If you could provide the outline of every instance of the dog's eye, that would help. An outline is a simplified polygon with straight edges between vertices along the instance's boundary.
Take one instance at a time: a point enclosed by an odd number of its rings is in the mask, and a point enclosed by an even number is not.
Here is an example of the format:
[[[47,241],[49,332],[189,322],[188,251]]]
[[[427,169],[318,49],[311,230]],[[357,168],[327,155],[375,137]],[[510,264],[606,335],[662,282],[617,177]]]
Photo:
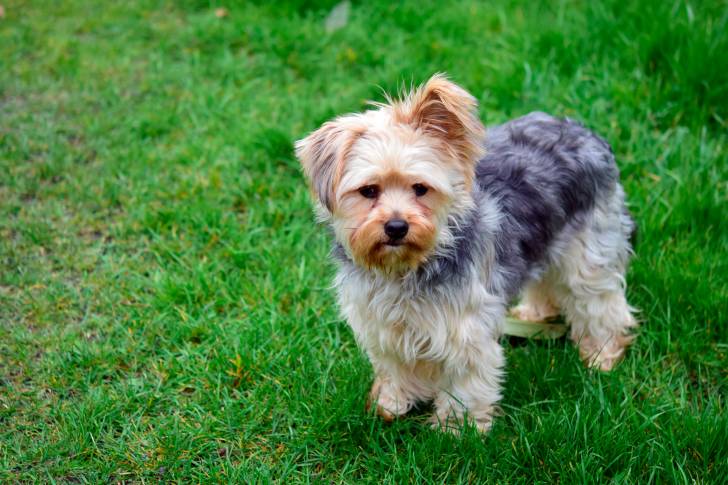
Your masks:
[[[369,186],[360,187],[359,192],[363,197],[371,199],[376,198],[379,194],[379,187],[376,185],[367,185]]]
[[[421,184],[417,183],[419,184],[415,184],[412,186],[415,194],[418,197],[425,195],[428,191],[428,187],[424,186],[426,185]]]

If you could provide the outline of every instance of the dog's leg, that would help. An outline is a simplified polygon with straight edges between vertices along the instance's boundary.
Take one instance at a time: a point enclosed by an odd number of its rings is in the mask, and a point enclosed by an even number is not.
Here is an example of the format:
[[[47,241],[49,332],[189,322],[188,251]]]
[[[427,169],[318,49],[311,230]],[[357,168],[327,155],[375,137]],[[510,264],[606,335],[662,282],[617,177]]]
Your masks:
[[[579,288],[572,289],[572,295],[565,306],[566,317],[571,325],[570,337],[578,347],[581,358],[587,365],[605,371],[611,370],[621,359],[633,338],[629,333],[629,329],[637,325],[622,291],[604,292],[597,295],[589,294],[592,289],[588,284]]]
[[[405,414],[411,409],[414,403],[412,399],[404,393],[402,388],[388,376],[376,376],[372,386],[367,403],[367,410],[372,404],[376,405],[376,413],[386,421],[390,422],[396,418]]]
[[[539,280],[530,282],[523,290],[521,300],[518,305],[510,309],[510,314],[515,318],[526,321],[541,322],[558,315],[559,311],[553,297],[550,286],[551,286],[545,275]]]
[[[445,430],[457,433],[465,420],[476,426],[480,431],[485,432],[490,429],[497,404],[501,397],[501,384],[505,359],[503,350],[497,340],[496,334],[481,319],[473,317],[461,323],[459,330],[452,343],[451,359],[445,363],[443,375],[441,379],[441,389],[435,399],[435,413],[433,417],[433,424]]]
[[[628,305],[625,295],[625,276],[627,263],[631,252],[629,237],[633,224],[621,206],[621,191],[618,191],[606,207],[597,207],[586,228],[575,237],[558,265],[560,283],[556,288],[556,294],[567,321],[571,326],[571,338],[579,348],[580,355],[586,364],[606,371],[611,370],[620,359],[633,338],[628,331],[638,325],[633,315],[633,309]]]
[[[430,399],[433,393],[431,384],[436,378],[435,374],[437,371],[434,365],[426,362],[419,362],[412,365],[407,365],[392,359],[373,357],[372,361],[374,365],[376,376],[370,392],[367,404],[367,409],[374,403],[378,415],[386,421],[390,421],[407,413],[417,401]]]

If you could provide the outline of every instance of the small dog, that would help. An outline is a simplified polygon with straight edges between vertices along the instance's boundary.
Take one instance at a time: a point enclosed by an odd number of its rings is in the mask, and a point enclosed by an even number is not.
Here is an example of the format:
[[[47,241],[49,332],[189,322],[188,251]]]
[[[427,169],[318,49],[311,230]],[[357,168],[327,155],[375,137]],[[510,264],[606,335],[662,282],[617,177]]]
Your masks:
[[[627,211],[613,154],[604,140],[573,121],[535,112],[489,130],[488,137],[477,115],[477,99],[439,73],[400,100],[374,104],[376,109],[336,118],[296,143],[296,153],[311,187],[320,217],[331,224],[336,241],[333,253],[339,268],[335,283],[341,310],[373,365],[376,376],[369,399],[386,421],[407,413],[416,402],[434,400],[434,425],[457,430],[466,420],[482,431],[489,430],[501,393],[505,359],[499,340],[508,305],[521,293],[521,302],[510,311],[519,319],[540,321],[561,312],[570,326],[570,335],[586,364],[609,371],[622,356],[631,339],[629,330],[637,324],[625,297],[625,272],[631,251],[630,238],[635,226]]]

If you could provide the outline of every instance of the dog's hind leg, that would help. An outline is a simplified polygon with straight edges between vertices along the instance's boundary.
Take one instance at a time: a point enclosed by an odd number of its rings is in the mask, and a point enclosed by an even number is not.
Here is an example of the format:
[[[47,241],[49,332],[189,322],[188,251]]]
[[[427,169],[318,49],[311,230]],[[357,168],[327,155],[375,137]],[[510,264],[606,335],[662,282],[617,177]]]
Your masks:
[[[580,355],[587,365],[608,371],[620,360],[633,338],[630,334],[630,329],[637,326],[632,309],[627,302],[625,294],[626,287],[625,276],[631,249],[629,241],[634,225],[624,208],[622,190],[619,186],[608,200],[597,204],[582,230],[575,234],[556,266],[558,274],[558,283],[554,288],[557,301],[567,321],[571,326],[570,337],[579,348]]]

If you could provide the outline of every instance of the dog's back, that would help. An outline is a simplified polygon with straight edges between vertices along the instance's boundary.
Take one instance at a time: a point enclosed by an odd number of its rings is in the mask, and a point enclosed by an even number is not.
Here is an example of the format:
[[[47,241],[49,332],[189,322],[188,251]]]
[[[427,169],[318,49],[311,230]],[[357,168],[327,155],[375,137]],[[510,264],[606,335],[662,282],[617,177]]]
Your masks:
[[[487,152],[476,167],[476,177],[481,189],[499,202],[502,213],[496,244],[498,263],[510,271],[506,291],[513,297],[529,275],[542,270],[553,256],[554,245],[563,231],[576,232],[583,227],[585,219],[596,204],[612,197],[618,185],[619,173],[610,147],[603,139],[572,120],[556,118],[544,113],[535,112],[501,125],[489,128],[486,142]]]

